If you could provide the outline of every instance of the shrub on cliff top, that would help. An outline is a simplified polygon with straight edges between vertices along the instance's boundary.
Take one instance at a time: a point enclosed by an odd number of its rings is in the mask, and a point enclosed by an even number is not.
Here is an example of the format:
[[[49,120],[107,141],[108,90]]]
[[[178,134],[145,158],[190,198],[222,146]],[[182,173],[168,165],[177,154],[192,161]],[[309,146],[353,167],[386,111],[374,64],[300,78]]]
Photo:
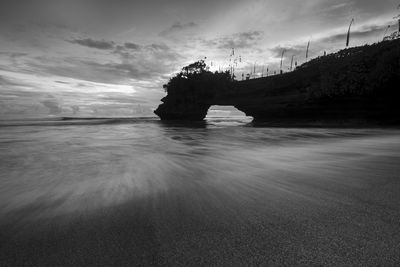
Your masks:
[[[220,91],[224,91],[230,88],[231,76],[229,72],[211,72],[203,60],[201,60],[182,68],[181,72],[180,72],[170,79],[168,83],[163,86],[163,87],[168,94],[168,99],[175,98],[196,101],[200,101],[211,98]]]

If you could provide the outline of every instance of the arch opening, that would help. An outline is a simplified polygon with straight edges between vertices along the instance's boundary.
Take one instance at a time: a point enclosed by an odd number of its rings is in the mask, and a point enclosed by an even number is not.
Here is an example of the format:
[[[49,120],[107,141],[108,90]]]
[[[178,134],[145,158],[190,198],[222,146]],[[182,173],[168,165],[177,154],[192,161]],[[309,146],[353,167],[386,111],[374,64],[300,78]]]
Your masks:
[[[246,116],[246,114],[233,106],[226,106],[212,105],[208,110],[207,115],[204,119],[209,122],[222,121],[232,121],[248,123],[252,121],[253,117]]]

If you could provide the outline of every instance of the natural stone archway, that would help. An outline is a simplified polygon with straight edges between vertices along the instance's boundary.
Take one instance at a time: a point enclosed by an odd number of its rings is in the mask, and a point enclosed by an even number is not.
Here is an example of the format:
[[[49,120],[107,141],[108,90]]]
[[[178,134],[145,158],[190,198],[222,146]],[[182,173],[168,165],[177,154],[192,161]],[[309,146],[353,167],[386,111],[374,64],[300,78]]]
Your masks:
[[[279,75],[251,80],[226,82],[226,80],[219,81],[210,73],[207,81],[199,80],[180,87],[175,91],[168,91],[168,95],[160,101],[164,102],[154,111],[162,120],[188,120],[195,121],[202,120],[206,117],[208,110],[212,105],[233,106],[247,115],[253,117],[257,121],[295,123],[322,122],[362,122],[370,121],[378,123],[400,124],[400,91],[397,87],[400,83],[400,40],[394,40],[372,45],[352,48],[312,60],[300,66],[294,71]],[[181,79],[184,83],[190,79]]]

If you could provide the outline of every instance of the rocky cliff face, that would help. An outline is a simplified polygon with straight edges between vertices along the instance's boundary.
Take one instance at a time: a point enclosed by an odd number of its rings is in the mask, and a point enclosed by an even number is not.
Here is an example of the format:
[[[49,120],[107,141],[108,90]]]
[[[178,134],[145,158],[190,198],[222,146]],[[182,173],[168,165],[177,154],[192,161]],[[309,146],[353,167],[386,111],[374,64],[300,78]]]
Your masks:
[[[301,66],[292,72],[259,79],[229,83],[217,88],[213,86],[204,86],[194,87],[182,94],[170,93],[162,99],[162,103],[155,112],[163,120],[203,120],[208,110],[211,105],[226,105],[233,106],[252,117],[257,121],[278,122],[345,121],[370,121],[400,124],[400,40],[394,40],[368,46],[356,47],[315,59]]]

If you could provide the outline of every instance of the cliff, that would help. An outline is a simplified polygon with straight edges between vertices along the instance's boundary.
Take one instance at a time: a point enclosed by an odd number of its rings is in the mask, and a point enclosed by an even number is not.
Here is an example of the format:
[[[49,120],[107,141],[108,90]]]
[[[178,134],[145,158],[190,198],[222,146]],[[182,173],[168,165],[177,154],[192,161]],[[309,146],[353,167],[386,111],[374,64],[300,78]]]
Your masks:
[[[244,81],[228,81],[223,79],[223,74],[209,74],[206,80],[204,72],[197,73],[197,77],[203,77],[192,81],[185,77],[171,85],[172,78],[167,88],[168,95],[162,99],[162,103],[155,112],[162,120],[204,120],[210,105],[222,105],[233,106],[250,116],[256,121],[277,122],[346,122],[357,121],[396,124],[400,124],[400,39],[396,40],[342,50],[336,53],[314,59],[300,66],[294,71],[274,76]]]

